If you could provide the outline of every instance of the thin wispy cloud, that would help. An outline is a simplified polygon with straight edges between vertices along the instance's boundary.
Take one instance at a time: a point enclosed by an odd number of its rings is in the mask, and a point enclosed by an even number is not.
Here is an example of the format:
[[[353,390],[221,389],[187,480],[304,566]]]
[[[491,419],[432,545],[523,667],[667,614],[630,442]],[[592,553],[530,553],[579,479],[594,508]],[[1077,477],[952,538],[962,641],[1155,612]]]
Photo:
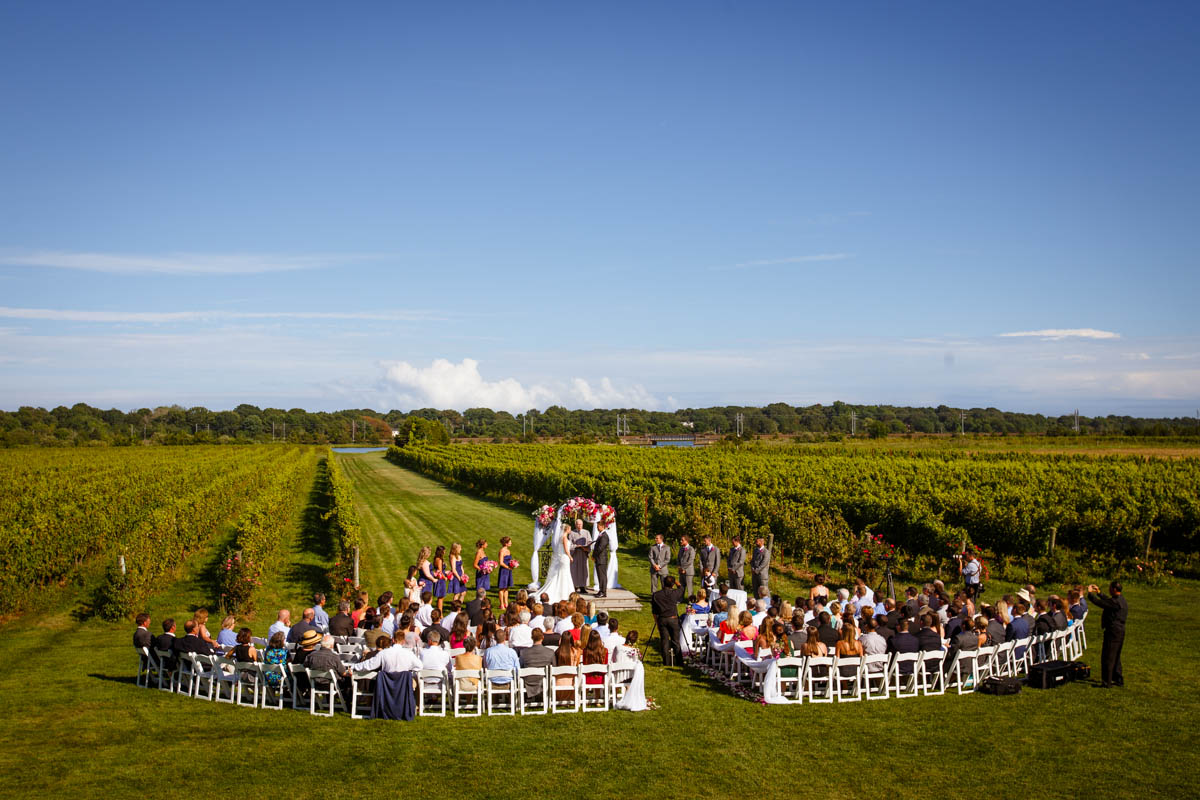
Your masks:
[[[0,307],[0,318],[69,322],[122,324],[156,324],[213,321],[263,319],[391,321],[434,321],[446,318],[437,312],[420,310],[404,310],[384,312],[360,311],[343,312],[291,311],[277,311],[245,312],[218,310],[199,310],[166,312],[148,311],[109,311]]]
[[[742,262],[736,264],[713,267],[713,271],[739,270],[781,265],[840,261],[852,258],[854,254],[846,253],[823,253],[818,254]]]
[[[998,334],[1001,337],[1023,337],[1040,338],[1044,340],[1053,341],[1069,338],[1078,338],[1102,340],[1120,339],[1121,337],[1119,333],[1088,328],[1078,329],[1046,329],[1031,331],[1010,332]]]
[[[0,265],[76,270],[117,274],[153,274],[191,276],[214,275],[235,275],[321,269],[384,258],[383,254],[351,253],[296,254],[246,253],[173,253],[153,255],[39,250],[23,251],[0,251]]]

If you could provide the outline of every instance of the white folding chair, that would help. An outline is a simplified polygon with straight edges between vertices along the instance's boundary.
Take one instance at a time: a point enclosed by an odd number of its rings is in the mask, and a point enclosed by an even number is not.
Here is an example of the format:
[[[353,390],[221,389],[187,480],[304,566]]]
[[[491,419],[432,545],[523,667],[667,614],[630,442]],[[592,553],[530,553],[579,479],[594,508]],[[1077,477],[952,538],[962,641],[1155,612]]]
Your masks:
[[[347,705],[339,687],[337,674],[331,669],[305,669],[310,684],[309,703],[309,710],[311,715],[325,716],[332,717],[338,707],[347,711]],[[324,686],[320,683],[328,681],[328,685]]]
[[[1027,673],[1032,655],[1032,636],[1014,640],[1013,665],[1013,676],[1020,674]]]
[[[946,655],[946,651],[925,651],[920,654],[920,668],[919,673],[922,693],[926,696],[945,694],[946,686],[945,675],[943,669]]]
[[[251,707],[257,707],[259,700],[259,693],[261,673],[256,662],[236,662],[235,668],[238,679],[236,690],[236,704]],[[243,702],[243,695],[248,688],[250,696],[250,703]]]
[[[636,669],[632,662],[621,661],[610,665],[609,687],[610,695],[610,705],[615,707],[618,702],[622,700],[635,675]]]
[[[218,686],[218,675],[220,671],[216,665],[217,657],[206,655],[196,655],[194,666],[194,683],[192,696],[197,699],[201,698],[212,701]]]
[[[418,673],[418,713],[422,716],[446,716],[447,708],[447,674],[444,670],[434,669],[421,669]],[[431,705],[426,698],[435,698],[437,702]]]
[[[489,715],[516,715],[516,693],[515,671],[506,669],[487,669],[484,674],[487,681],[486,691],[487,709]],[[504,679],[508,678],[507,682],[499,682],[495,679]]]
[[[579,711],[580,697],[580,688],[579,671],[577,667],[568,665],[551,667],[551,677],[556,685],[552,687],[554,699],[551,707],[553,713],[574,713]],[[567,686],[557,686],[557,678],[571,676],[571,684]]]
[[[292,704],[293,710],[301,710],[303,706],[303,702],[306,698],[309,690],[304,688],[307,684],[307,675],[305,667],[301,664],[297,664],[291,663],[286,665],[292,699]]]
[[[582,692],[581,707],[584,712],[595,711],[607,711],[609,694],[608,684],[609,678],[609,664],[589,664],[581,666],[580,671]],[[588,675],[601,675],[601,683],[587,683]]]
[[[197,669],[195,659],[197,654],[189,652],[180,653],[175,681],[177,692],[194,696],[196,683],[195,676]]]
[[[366,719],[370,713],[376,688],[377,671],[357,672],[352,671],[350,677],[351,698],[350,707],[350,715],[352,719]]]
[[[994,674],[999,677],[1012,677],[1016,675],[1016,668],[1014,654],[1016,643],[1015,641],[1007,641],[1002,644],[997,646],[993,660],[994,664]]]
[[[454,704],[453,708],[455,717],[481,716],[484,704],[483,669],[456,669],[453,674],[452,688]],[[471,701],[465,706],[474,711],[464,711],[464,701]]]
[[[921,653],[917,652],[896,653],[889,666],[887,680],[894,695],[898,698],[916,697],[920,691]]]
[[[551,680],[548,667],[524,667],[519,670],[518,675],[518,706],[521,715],[543,715],[549,713],[549,696]],[[540,679],[540,690],[532,693],[528,690],[532,683],[531,679]]]
[[[868,700],[887,699],[889,695],[888,669],[891,658],[887,653],[866,655],[863,659],[863,691]]]
[[[453,661],[456,656],[466,653],[465,648],[459,648],[451,648],[449,651],[450,660]]]
[[[956,689],[959,695],[974,692],[979,680],[979,650],[972,651],[964,650],[958,652],[946,672],[946,677]]]
[[[803,675],[804,679],[804,692],[810,703],[832,703],[834,699],[834,690],[836,679],[833,670],[836,659],[830,656],[808,656],[805,662]]]
[[[267,709],[280,710],[284,708],[285,697],[288,693],[289,683],[285,664],[269,664],[258,662],[258,667],[261,697],[260,703],[262,708]],[[271,676],[277,676],[273,685],[270,676]]]
[[[862,700],[862,687],[864,682],[863,671],[863,658],[859,656],[846,657],[838,656],[835,664],[837,688],[836,694],[838,702],[853,702]]]
[[[268,642],[265,638],[257,637],[251,637],[251,644],[257,649],[266,649],[268,646]]]
[[[998,675],[999,671],[997,654],[999,645],[987,645],[979,648],[977,652],[976,665],[976,684],[977,684],[990,677]]]
[[[804,664],[805,660],[801,657],[781,657],[776,663],[776,676],[778,695],[789,701],[798,703],[802,702],[804,694],[803,683]],[[795,669],[797,673],[793,676],[784,676],[784,669]]]
[[[218,656],[213,658],[213,667],[216,686],[214,700],[219,703],[226,703],[237,704],[238,698],[239,675],[236,669],[236,663],[228,657]]]
[[[173,655],[171,652],[163,650],[154,650],[158,662],[157,678],[157,689],[164,691],[176,691],[177,685],[177,675],[178,665],[176,665],[176,670],[172,670],[169,665]],[[167,683],[164,687],[164,679]]]
[[[135,685],[144,688],[149,688],[152,676],[156,671],[156,664],[149,648],[142,647],[138,649],[138,670],[135,679]]]
[[[1084,612],[1083,616],[1071,626],[1076,629],[1076,637],[1079,647],[1080,655],[1087,648],[1086,629],[1085,624],[1091,609]]]

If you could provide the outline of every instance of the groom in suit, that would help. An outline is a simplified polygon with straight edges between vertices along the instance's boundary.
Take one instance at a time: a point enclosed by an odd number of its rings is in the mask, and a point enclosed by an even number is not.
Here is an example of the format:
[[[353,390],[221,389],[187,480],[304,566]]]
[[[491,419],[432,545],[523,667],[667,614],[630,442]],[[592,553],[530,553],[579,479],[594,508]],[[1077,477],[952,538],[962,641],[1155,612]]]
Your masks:
[[[592,546],[592,555],[594,560],[598,590],[597,598],[607,598],[607,585],[608,581],[607,570],[609,559],[609,547],[610,541],[606,528],[600,532]]]

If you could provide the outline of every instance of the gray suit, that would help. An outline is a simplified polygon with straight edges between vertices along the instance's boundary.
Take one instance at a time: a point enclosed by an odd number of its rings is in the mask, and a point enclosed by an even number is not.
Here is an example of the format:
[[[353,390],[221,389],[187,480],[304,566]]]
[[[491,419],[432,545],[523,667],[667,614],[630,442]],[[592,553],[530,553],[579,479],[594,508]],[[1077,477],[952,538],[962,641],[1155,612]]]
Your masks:
[[[693,581],[695,573],[695,562],[696,550],[689,545],[682,546],[678,555],[678,565],[683,586],[685,598],[690,597],[693,590]]]
[[[649,557],[651,568],[651,576],[650,580],[651,592],[658,591],[661,587],[661,578],[667,574],[671,558],[670,548],[666,544],[658,545],[651,545]]]
[[[543,645],[537,644],[523,649],[519,657],[521,668],[552,666],[555,662],[555,651]],[[543,679],[539,677],[524,677],[525,690],[527,698],[535,698],[541,694],[543,687]]]
[[[770,552],[765,545],[761,548],[756,548],[751,558],[752,590],[754,597],[757,598],[759,587],[766,587],[768,583],[769,568],[770,560]]]
[[[734,548],[732,546],[727,555],[728,585],[730,589],[742,590],[744,585],[745,549],[741,546]]]
[[[708,571],[715,579],[719,576],[720,554],[720,550],[714,546],[710,548],[702,546],[698,552],[700,564],[701,575]],[[709,598],[710,602],[714,598]]]

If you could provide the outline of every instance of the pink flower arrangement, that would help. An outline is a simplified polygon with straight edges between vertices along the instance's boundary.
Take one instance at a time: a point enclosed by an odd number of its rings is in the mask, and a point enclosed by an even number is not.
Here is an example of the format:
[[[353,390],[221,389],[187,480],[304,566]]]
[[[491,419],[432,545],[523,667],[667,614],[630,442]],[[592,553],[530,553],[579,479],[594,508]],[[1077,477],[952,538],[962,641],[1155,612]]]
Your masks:
[[[493,572],[497,567],[497,562],[492,560],[488,560],[483,563],[480,571],[484,574],[489,574]]]
[[[553,522],[556,512],[554,507],[550,505],[543,505],[532,513],[539,524],[543,526],[547,526]]]

